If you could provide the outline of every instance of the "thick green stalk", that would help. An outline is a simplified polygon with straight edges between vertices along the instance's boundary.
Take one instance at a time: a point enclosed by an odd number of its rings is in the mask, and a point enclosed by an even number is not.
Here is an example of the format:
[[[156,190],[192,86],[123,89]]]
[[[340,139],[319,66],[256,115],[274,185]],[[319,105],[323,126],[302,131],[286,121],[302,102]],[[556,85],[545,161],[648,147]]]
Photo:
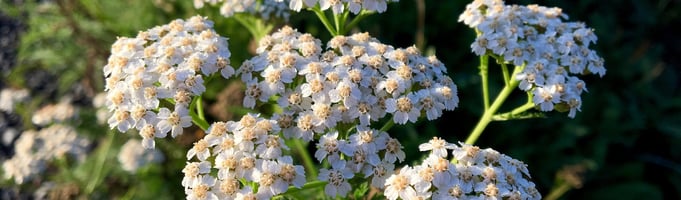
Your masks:
[[[356,26],[359,22],[368,16],[374,12],[372,12],[368,11],[363,9],[363,10],[360,11],[359,15],[355,16],[351,22],[345,27],[344,28],[343,32],[340,32],[340,34],[344,34],[349,30],[350,30]]]
[[[507,64],[502,61],[501,64],[502,71],[504,79],[505,86],[506,84],[507,86],[510,82],[510,77],[508,69]]]
[[[343,33],[342,27],[344,26],[344,21],[341,20],[341,14],[333,14],[334,18],[334,22],[337,35],[338,34]]]
[[[504,60],[503,56],[499,56],[491,54],[493,55],[491,55],[500,65],[502,70],[504,81],[504,82],[507,86],[509,83],[510,77],[507,65]]]
[[[563,194],[571,189],[571,187],[570,185],[566,183],[563,183],[557,187],[552,189],[548,195],[543,199],[548,200],[555,200],[561,197]]]
[[[204,120],[200,119],[197,113],[191,110],[190,111],[189,113],[192,118],[192,122],[200,128],[205,131],[209,128],[210,125]]]
[[[495,121],[502,121],[514,119],[519,119],[518,116],[519,115],[530,109],[534,108],[535,104],[531,101],[529,101],[525,103],[525,104],[518,107],[509,112],[506,113],[496,114],[492,116],[492,120]]]
[[[206,121],[205,118],[204,113],[202,96],[199,96],[196,103],[196,109],[199,119]]]
[[[484,107],[484,111],[487,112],[490,107],[489,96],[488,69],[488,64],[489,56],[487,55],[482,55],[484,56],[480,56],[480,67],[479,65],[480,74],[482,82],[483,99]]]
[[[339,33],[334,28],[324,13],[318,6],[314,6],[316,7],[309,8],[309,10],[313,11],[323,24],[332,36],[337,36]]]
[[[501,106],[505,101],[512,91],[516,88],[519,83],[519,81],[513,78],[502,90],[498,95],[495,100],[489,108],[484,113],[478,123],[474,129],[468,137],[464,143],[473,145],[477,140],[486,127],[492,120],[494,115]],[[517,65],[512,75],[519,73],[524,67],[524,66],[519,67]]]
[[[261,18],[258,18],[250,15],[240,14],[236,14],[233,18],[247,29],[252,36],[254,37],[256,42],[260,39],[266,35],[274,28],[273,25],[266,24]]]
[[[349,16],[350,13],[349,9],[346,9],[344,13],[342,15],[341,20],[343,23],[343,25],[345,25]],[[342,31],[339,31],[339,34],[345,34],[346,30],[347,31],[345,26],[341,26]]]

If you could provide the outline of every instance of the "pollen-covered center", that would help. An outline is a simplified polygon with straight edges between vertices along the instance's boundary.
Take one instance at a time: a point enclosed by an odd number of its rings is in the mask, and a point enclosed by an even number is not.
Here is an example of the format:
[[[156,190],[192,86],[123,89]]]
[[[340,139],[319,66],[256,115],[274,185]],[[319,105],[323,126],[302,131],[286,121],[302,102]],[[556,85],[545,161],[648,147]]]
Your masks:
[[[410,112],[412,108],[412,103],[410,99],[406,97],[402,97],[398,99],[396,105],[398,111],[403,112]]]

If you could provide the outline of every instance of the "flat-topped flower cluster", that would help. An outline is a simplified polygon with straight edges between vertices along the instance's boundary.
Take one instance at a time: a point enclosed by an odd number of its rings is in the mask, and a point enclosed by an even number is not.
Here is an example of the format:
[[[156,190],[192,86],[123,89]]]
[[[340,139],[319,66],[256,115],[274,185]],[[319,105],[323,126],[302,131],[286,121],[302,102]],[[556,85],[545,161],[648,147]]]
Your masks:
[[[318,6],[319,9],[323,11],[331,9],[334,14],[342,14],[347,11],[358,14],[363,10],[368,11],[373,11],[381,13],[386,11],[388,2],[397,2],[400,0],[264,0],[260,1],[252,0],[193,0],[195,8],[203,8],[205,4],[216,5],[221,2],[219,10],[221,15],[227,17],[231,17],[236,14],[241,13],[246,13],[261,17],[266,20],[274,17],[288,20],[291,11],[299,12],[304,8],[310,8]]]
[[[533,96],[533,101],[541,111],[562,110],[569,110],[568,117],[574,117],[576,113],[582,106],[581,93],[587,90],[585,83],[574,75],[597,74],[602,77],[606,71],[603,58],[597,55],[596,51],[589,49],[589,45],[596,42],[597,38],[592,29],[580,22],[564,22],[568,17],[558,8],[551,8],[535,5],[522,6],[516,5],[506,5],[500,0],[474,0],[458,19],[476,30],[478,36],[471,46],[473,52],[478,55],[492,54],[499,59],[517,66],[525,66],[522,72],[513,77],[520,81],[519,89],[532,92]]]
[[[205,92],[204,79],[218,72],[223,78],[229,78],[234,74],[234,70],[230,65],[230,52],[228,48],[227,38],[221,37],[212,29],[213,23],[202,17],[196,16],[186,20],[179,19],[165,25],[156,27],[149,30],[141,32],[134,38],[120,37],[112,46],[111,55],[103,70],[106,77],[105,91],[107,91],[106,106],[114,114],[108,121],[111,128],[115,127],[123,133],[131,129],[137,129],[143,138],[144,148],[154,148],[154,137],[164,138],[170,131],[172,138],[182,133],[182,129],[192,125],[188,108],[193,96],[198,96]],[[171,99],[175,106],[171,109],[159,106],[162,99]]]
[[[384,188],[386,178],[394,173],[395,165],[397,161],[402,162],[405,158],[405,154],[402,146],[398,140],[389,136],[386,132],[358,126],[353,133],[346,138],[339,138],[339,132],[331,132],[322,136],[316,146],[317,150],[314,155],[320,163],[325,161],[332,165],[330,169],[322,168],[317,179],[328,182],[324,190],[326,194],[332,197],[338,196],[345,197],[353,188],[348,181],[356,175],[359,175],[368,180],[371,179],[371,186],[381,189]]]
[[[541,196],[530,179],[530,175],[526,165],[522,162],[500,153],[492,149],[481,149],[475,146],[463,144],[457,145],[449,143],[439,138],[435,138],[419,146],[420,151],[431,151],[421,165],[413,166],[405,166],[397,173],[388,177],[385,184],[386,188],[384,193],[387,198],[393,200],[398,198],[405,199],[490,199],[541,199]],[[447,159],[449,150],[457,163],[452,163]]]
[[[236,73],[246,85],[244,107],[253,108],[259,102],[268,102],[273,96],[284,111],[273,116],[283,130],[285,136],[299,138],[309,141],[313,139],[316,133],[325,133],[333,128],[339,123],[358,124],[365,127],[391,113],[394,123],[401,124],[415,121],[423,115],[430,120],[440,117],[443,110],[452,110],[458,105],[457,87],[446,74],[446,68],[435,56],[423,57],[415,47],[403,49],[384,44],[364,33],[360,33],[349,36],[336,36],[323,48],[320,41],[309,34],[300,33],[289,27],[283,27],[277,32],[261,39],[257,51],[258,55],[244,62]]]
[[[187,154],[188,163],[183,171],[185,177],[182,182],[189,199],[215,196],[221,199],[233,199],[242,196],[252,196],[261,199],[268,199],[273,196],[287,191],[289,186],[301,187],[306,181],[303,166],[293,165],[291,157],[283,154],[284,150],[288,150],[281,135],[281,130],[276,121],[263,118],[252,114],[244,115],[238,122],[217,122],[211,125],[206,136],[194,144]],[[338,139],[339,132],[331,132],[322,136],[316,146],[317,150],[314,155],[320,163],[326,161],[331,165],[332,169],[320,169],[317,179],[329,182],[326,186],[326,194],[333,196],[339,195],[344,197],[352,188],[348,181],[357,174],[361,174],[365,178],[371,178],[373,187],[383,188],[386,178],[395,170],[394,162],[405,160],[405,154],[398,140],[390,137],[386,132],[364,128],[358,128],[355,133],[349,135],[347,139]],[[239,180],[257,183],[258,188],[251,188],[252,184],[242,184]],[[210,174],[217,171],[217,177]]]
[[[142,144],[139,140],[135,139],[130,139],[122,146],[120,151],[117,156],[117,159],[121,165],[122,169],[131,173],[133,173],[145,166],[154,163],[158,163],[162,162],[165,158],[163,154],[160,150],[156,149],[148,149],[144,148]]]
[[[87,153],[90,141],[79,136],[74,128],[66,125],[59,124],[55,124],[38,131],[32,130],[24,131],[15,143],[14,150],[15,154],[11,159],[3,161],[2,166],[5,179],[13,178],[15,183],[21,184],[24,182],[32,179],[44,171],[47,167],[49,162],[55,159],[65,159],[68,155],[80,161],[84,159]]]
[[[323,10],[331,9],[334,14],[343,14],[346,8],[351,12],[355,14],[359,14],[361,10],[371,11],[375,11],[381,13],[387,11],[387,3],[391,2],[397,2],[400,0],[290,0],[290,9],[298,11],[305,7],[314,7],[318,4],[320,9]]]
[[[204,79],[219,72],[223,78],[238,77],[245,85],[243,107],[256,109],[265,104],[274,104],[278,106],[272,115],[246,114],[239,121],[215,122],[206,129],[207,135],[196,142],[188,152],[182,183],[188,199],[268,199],[283,194],[291,187],[302,188],[307,181],[304,166],[294,164],[285,140],[291,139],[315,143],[314,157],[326,167],[306,170],[319,173],[315,179],[325,182],[324,193],[332,197],[345,197],[354,189],[349,180],[359,178],[370,181],[372,187],[383,191],[388,199],[416,199],[423,198],[446,199],[468,198],[481,199],[540,199],[540,195],[531,181],[525,164],[491,149],[483,149],[461,143],[457,146],[436,137],[418,148],[431,153],[419,166],[396,167],[395,163],[404,161],[405,153],[400,142],[384,131],[375,129],[377,121],[388,121],[387,125],[413,123],[423,118],[430,120],[438,119],[445,110],[454,110],[458,105],[457,87],[447,73],[447,67],[434,56],[424,57],[416,47],[398,48],[385,44],[365,33],[334,37],[325,43],[311,35],[286,26],[260,39],[255,56],[244,61],[236,71],[230,65],[226,38],[218,36],[212,29],[212,22],[197,16],[186,21],[180,20],[141,33],[135,38],[121,38],[112,46],[112,55],[104,69],[107,80],[106,107],[113,112],[107,123],[122,132],[135,128],[143,138],[142,146],[154,149],[154,137],[178,136],[192,121],[190,105],[195,96],[201,96],[205,90]],[[565,17],[559,9],[536,6],[505,6],[502,1],[473,1],[459,19],[478,31],[478,37],[471,47],[477,55],[487,55],[524,69],[514,76],[520,88],[533,94],[533,102],[544,112],[567,106],[572,118],[581,105],[581,93],[586,90],[583,82],[572,75],[594,73],[602,76],[605,72],[602,58],[587,47],[597,39],[591,30],[580,23],[565,23],[560,20]],[[360,10],[385,11],[386,0],[346,1],[342,0],[243,1],[209,1],[196,0],[195,5],[200,8],[206,2],[213,4],[223,2],[224,16],[240,12],[254,12],[267,2],[278,5],[286,1],[295,12],[307,6],[319,10],[332,9],[335,14],[351,12],[357,14]],[[454,164],[448,159],[450,150]]]
[[[283,154],[288,148],[278,133],[280,129],[276,121],[263,118],[256,115],[249,114],[244,116],[237,122],[232,121],[213,123],[208,130],[208,134],[202,139],[196,142],[187,154],[187,159],[190,160],[182,171],[185,176],[182,182],[188,199],[268,199],[287,190],[289,186],[302,187],[306,182],[303,166],[293,164],[292,158]],[[259,183],[257,188],[251,188],[250,183],[245,185],[243,181]],[[212,172],[217,172],[216,177]]]
[[[193,0],[194,6],[196,8],[203,8],[207,2],[209,5],[216,5],[220,2],[222,2],[219,9],[221,15],[225,17],[230,17],[236,14],[241,13],[247,13],[258,16],[262,18],[267,20],[271,17],[275,17],[284,19],[288,19],[290,15],[290,11],[288,5],[288,0],[217,0]]]
[[[49,104],[42,107],[35,112],[31,118],[32,122],[37,125],[42,126],[48,125],[52,123],[60,123],[65,122],[76,117],[78,113],[78,108],[72,105],[70,99],[66,98],[60,101],[59,103],[55,104]]]

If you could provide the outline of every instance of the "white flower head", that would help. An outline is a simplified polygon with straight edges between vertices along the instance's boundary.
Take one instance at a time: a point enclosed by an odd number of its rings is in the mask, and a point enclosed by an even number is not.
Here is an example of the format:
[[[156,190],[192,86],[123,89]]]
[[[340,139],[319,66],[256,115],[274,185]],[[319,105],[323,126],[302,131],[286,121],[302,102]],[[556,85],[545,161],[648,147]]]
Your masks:
[[[352,155],[354,151],[347,143],[347,141],[342,140],[338,140],[338,132],[331,132],[333,133],[328,133],[322,136],[319,141],[317,145],[317,150],[315,153],[315,158],[321,162],[325,159],[330,163],[334,165],[340,162],[345,162],[340,159],[341,153],[348,155]]]
[[[453,110],[458,104],[457,89],[451,78],[446,76],[446,68],[435,56],[426,57],[420,56],[420,52],[416,47],[396,48],[381,43],[367,33],[359,33],[348,36],[337,36],[332,38],[323,49],[321,41],[308,34],[304,34],[286,25],[276,32],[262,38],[256,51],[258,55],[246,61],[236,72],[247,85],[244,100],[244,106],[251,108],[262,102],[269,102],[271,97],[277,97],[277,103],[284,111],[292,114],[297,130],[286,128],[286,137],[301,137],[305,140],[311,140],[315,134],[334,127],[339,122],[349,123],[358,122],[365,126],[384,117],[389,112],[396,123],[403,124],[416,121],[423,116],[430,120],[438,119],[444,110]],[[337,2],[322,2],[327,5],[332,8]]]
[[[72,105],[69,99],[62,99],[59,103],[55,104],[46,105],[34,113],[31,119],[33,123],[42,126],[47,125],[51,123],[57,123],[64,122],[68,120],[73,119],[78,113],[78,109]],[[18,92],[20,96],[22,92]],[[19,95],[18,99],[22,99]]]
[[[131,172],[135,172],[140,168],[151,163],[160,163],[164,158],[162,152],[156,149],[147,149],[143,147],[141,142],[133,139],[131,139],[122,146],[120,151],[117,157],[119,162],[122,164],[122,168],[126,171]]]
[[[393,200],[398,198],[405,199],[416,199],[416,192],[412,184],[416,181],[414,169],[408,166],[405,166],[396,174],[391,175],[386,181],[384,194],[388,199]]]
[[[422,151],[426,151],[430,150],[433,155],[440,157],[446,158],[447,156],[447,149],[453,149],[457,146],[456,145],[449,143],[442,139],[437,137],[435,137],[432,139],[428,141],[430,142],[419,145],[419,150]]]
[[[190,186],[198,180],[199,176],[212,176],[216,181],[211,190],[218,198],[236,199],[243,198],[251,198],[268,199],[285,192],[290,186],[301,187],[305,184],[305,178],[304,169],[299,165],[294,165],[291,157],[284,154],[288,148],[279,134],[282,130],[278,125],[277,120],[266,119],[257,114],[248,114],[243,116],[239,121],[217,122],[212,124],[208,129],[208,134],[202,139],[196,142],[187,154],[187,160],[199,160],[200,162],[188,162],[183,171],[186,175],[182,182],[185,187]],[[257,193],[245,185],[257,184]],[[188,197],[193,194],[187,193]]]
[[[220,14],[226,17],[230,17],[235,14],[242,13],[246,13],[254,15],[261,17],[266,20],[271,17],[282,18],[288,20],[289,16],[290,16],[288,4],[286,1],[280,0],[266,0],[262,1],[250,0],[194,0],[194,7],[199,9],[204,7],[205,3],[209,3],[211,6],[215,6],[219,2],[223,2],[219,7]]]
[[[22,133],[17,140],[14,146],[14,153],[13,157],[2,162],[2,168],[5,179],[13,179],[15,183],[21,184],[32,179],[44,171],[48,163],[55,159],[64,159],[68,156],[80,161],[85,159],[90,141],[80,137],[76,130],[72,127],[60,124],[54,124],[39,131],[29,130]]]
[[[231,54],[227,46],[227,39],[218,35],[213,29],[213,22],[199,16],[195,16],[185,20],[178,19],[164,25],[140,32],[135,38],[120,37],[112,46],[111,55],[103,69],[106,80],[105,90],[107,94],[105,104],[109,111],[115,113],[107,120],[111,128],[116,128],[123,133],[134,128],[139,131],[152,121],[157,122],[154,133],[147,130],[144,142],[146,147],[153,148],[154,144],[148,140],[160,136],[165,137],[169,131],[172,138],[180,135],[184,128],[191,126],[191,118],[187,109],[194,96],[198,96],[205,92],[204,79],[209,76],[218,73],[224,78],[229,78],[235,73],[230,64],[229,58]],[[161,99],[170,99],[176,105],[172,110],[164,107],[159,108]],[[156,119],[151,119],[148,113],[153,113]]]
[[[218,198],[216,194],[210,189],[216,184],[216,179],[208,175],[200,175],[192,185],[191,187],[185,188],[185,192],[188,200],[217,200]]]
[[[387,11],[387,3],[392,1],[396,2],[399,0],[290,0],[289,8],[294,11],[299,12],[302,8],[307,7],[314,7],[318,2],[322,10],[332,9],[334,14],[342,14],[346,6],[348,10],[354,14],[359,14],[361,10],[371,11],[375,11],[381,13]]]
[[[580,79],[579,86],[567,80],[578,79],[575,75],[596,74],[602,77],[605,73],[604,61],[595,51],[590,49],[589,45],[596,42],[597,38],[593,30],[580,22],[565,22],[568,18],[560,8],[551,8],[535,5],[522,6],[514,5],[505,5],[502,0],[477,0],[469,4],[458,20],[480,32],[471,47],[473,52],[477,55],[492,54],[503,57],[503,61],[518,66],[525,66],[525,69],[514,77],[519,82],[519,89],[530,92],[533,96],[533,102],[539,110],[545,112],[555,110],[564,112],[569,111],[568,116],[572,118],[580,108],[581,102],[581,90],[571,93],[569,88],[584,87],[584,83]]]
[[[407,166],[403,167],[398,174],[394,174],[386,180],[386,188],[384,193],[388,199],[400,198],[405,199],[417,197],[431,197],[435,199],[498,199],[512,197],[517,197],[521,199],[542,199],[531,180],[525,164],[491,149],[482,149],[474,146],[462,144],[461,146],[452,145],[453,154],[456,161],[454,165],[449,160],[438,155],[434,151],[419,165],[413,167]]]
[[[2,91],[0,91],[0,111],[13,112],[14,108],[15,105],[24,100],[28,97],[29,93],[28,90],[24,89],[11,89],[5,88],[7,89],[2,89]]]
[[[324,190],[326,194],[332,197],[340,196],[341,197],[345,197],[352,188],[348,181],[350,178],[354,177],[354,173],[350,169],[345,167],[346,161],[340,161],[335,164],[331,169],[321,169],[318,176],[318,180],[323,181],[327,181],[327,183]]]

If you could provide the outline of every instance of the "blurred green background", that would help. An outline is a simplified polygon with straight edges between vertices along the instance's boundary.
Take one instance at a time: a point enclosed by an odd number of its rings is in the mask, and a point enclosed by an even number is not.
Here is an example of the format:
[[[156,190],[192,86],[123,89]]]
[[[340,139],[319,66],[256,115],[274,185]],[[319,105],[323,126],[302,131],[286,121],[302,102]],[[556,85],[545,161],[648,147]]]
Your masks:
[[[550,192],[564,190],[563,199],[681,199],[681,37],[681,0],[642,1],[638,0],[584,0],[578,1],[566,0],[524,1],[506,1],[506,4],[535,4],[562,8],[572,21],[581,21],[594,28],[599,41],[593,46],[605,60],[607,72],[603,78],[592,76],[580,77],[587,83],[588,93],[583,94],[582,111],[572,120],[564,113],[547,113],[546,118],[491,123],[476,144],[484,148],[490,147],[527,163],[537,188],[546,197]],[[134,0],[59,0],[55,1],[1,0],[0,7],[2,27],[20,32],[16,45],[3,45],[3,62],[13,62],[12,66],[2,66],[0,73],[0,87],[30,88],[34,108],[47,102],[57,102],[62,95],[70,95],[80,104],[89,105],[93,96],[103,89],[101,68],[106,62],[111,44],[120,36],[134,37],[138,32],[176,19],[201,14],[214,21],[218,32],[229,39],[234,67],[251,56],[248,46],[253,44],[249,34],[237,21],[220,16],[216,8],[196,10],[191,1],[169,0],[138,1]],[[469,49],[475,33],[456,19],[470,1],[402,0],[390,5],[386,13],[371,16],[359,24],[355,31],[366,31],[383,42],[398,47],[406,47],[415,44],[428,54],[434,54],[448,66],[449,73],[459,88],[460,107],[433,122],[421,122],[392,129],[391,135],[400,138],[410,159],[417,160],[421,154],[416,149],[419,144],[437,136],[453,141],[464,141],[482,113],[480,82],[477,70],[478,60]],[[169,197],[182,198],[184,194],[179,184],[184,152],[195,139],[188,136],[178,141],[165,140],[160,146],[170,160],[180,161],[154,167],[133,178],[116,178],[114,169],[98,188],[100,197],[116,197],[126,195],[133,187],[141,187],[135,196],[139,198]],[[291,16],[288,24],[302,32],[309,32],[326,42],[330,36],[310,11]],[[501,110],[506,111],[525,102],[524,94],[517,90]],[[499,69],[491,67],[492,96],[501,89],[502,81]],[[218,96],[225,83],[214,82],[207,94],[211,103],[220,104]],[[106,138],[101,128],[90,128],[90,138]],[[24,119],[21,125],[25,130],[33,127]],[[87,129],[89,121],[82,119],[80,128]],[[122,143],[127,139],[117,135],[117,143]],[[214,114],[213,119],[222,118]],[[287,22],[276,21],[281,25]]]

